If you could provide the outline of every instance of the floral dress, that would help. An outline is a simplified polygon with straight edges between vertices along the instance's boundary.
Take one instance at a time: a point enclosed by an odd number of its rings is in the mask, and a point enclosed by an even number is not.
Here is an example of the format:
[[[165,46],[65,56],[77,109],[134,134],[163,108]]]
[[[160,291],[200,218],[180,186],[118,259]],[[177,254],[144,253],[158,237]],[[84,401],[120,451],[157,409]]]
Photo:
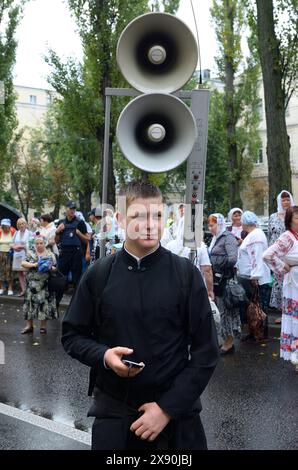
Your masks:
[[[283,294],[282,317],[280,347],[280,356],[285,360],[289,360],[294,364],[298,364],[298,241],[290,231],[285,231],[273,245],[268,248],[264,254],[264,260],[273,271],[279,276],[284,276],[283,285]],[[290,271],[286,274],[284,268],[286,262],[291,267]]]
[[[36,268],[32,268],[28,270],[26,278],[26,288],[23,308],[24,320],[31,320],[36,319],[41,320],[45,320],[58,318],[58,314],[55,295],[49,293],[48,288],[48,284],[49,272],[39,273]],[[33,263],[37,263],[39,258],[36,253],[29,251],[25,259],[28,262]],[[52,252],[48,252],[48,257],[52,257],[54,266],[56,263],[56,259]]]
[[[273,245],[280,236],[281,234],[285,232],[285,227],[284,222],[278,215],[278,213],[273,213],[270,217],[268,224],[268,242],[269,246]],[[275,277],[271,292],[270,307],[276,308],[280,310],[282,309],[282,297],[283,277],[281,274],[279,277]]]

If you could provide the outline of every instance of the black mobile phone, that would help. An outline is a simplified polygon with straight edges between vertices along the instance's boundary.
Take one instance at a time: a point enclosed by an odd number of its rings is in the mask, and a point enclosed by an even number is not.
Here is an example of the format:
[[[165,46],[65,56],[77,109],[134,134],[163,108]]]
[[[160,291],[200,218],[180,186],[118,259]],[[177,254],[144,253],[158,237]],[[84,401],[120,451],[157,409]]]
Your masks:
[[[136,363],[136,362],[124,359],[122,359],[122,362],[129,367],[142,368],[145,366],[139,363]]]

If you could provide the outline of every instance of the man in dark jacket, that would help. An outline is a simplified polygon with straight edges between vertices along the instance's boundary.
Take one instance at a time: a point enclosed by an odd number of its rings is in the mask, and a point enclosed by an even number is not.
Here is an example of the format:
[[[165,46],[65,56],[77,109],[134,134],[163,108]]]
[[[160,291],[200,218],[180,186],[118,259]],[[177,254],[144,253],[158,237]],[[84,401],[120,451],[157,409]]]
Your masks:
[[[77,217],[76,216],[76,204],[72,201],[68,201],[66,205],[66,218],[59,221],[56,231],[56,236],[55,240],[59,245],[60,254],[58,264],[58,269],[66,276],[71,270],[73,285],[77,285],[81,276],[82,270],[82,244],[87,245],[89,240],[87,235],[87,228],[85,222]]]
[[[62,343],[67,353],[92,368],[95,385],[93,392],[93,404],[88,414],[95,417],[92,433],[92,448],[105,450],[114,449],[206,449],[206,440],[199,414],[201,407],[199,398],[209,381],[218,360],[218,348],[216,332],[206,289],[199,270],[186,259],[176,256],[159,245],[163,227],[163,208],[161,191],[151,183],[133,182],[126,189],[126,212],[123,211],[126,237],[122,250],[110,258],[110,267],[105,286],[99,295],[100,284],[99,277],[103,272],[109,258],[97,261],[84,275],[63,321]],[[139,367],[130,366],[123,363],[123,358],[139,363]]]

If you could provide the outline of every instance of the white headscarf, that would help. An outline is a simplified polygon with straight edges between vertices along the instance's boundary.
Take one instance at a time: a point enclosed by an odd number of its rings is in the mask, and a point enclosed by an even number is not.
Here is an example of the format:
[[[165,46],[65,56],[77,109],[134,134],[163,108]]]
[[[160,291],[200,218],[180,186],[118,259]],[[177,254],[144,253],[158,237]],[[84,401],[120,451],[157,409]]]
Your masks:
[[[291,207],[294,206],[294,201],[292,196],[290,192],[286,190],[282,190],[277,197],[277,212],[284,215],[285,211],[282,206],[281,197],[282,193],[287,193],[290,199],[290,203]]]
[[[215,217],[217,220],[217,228],[216,235],[214,235],[211,241],[209,248],[209,251],[210,253],[217,239],[224,233],[226,229],[226,225],[224,216],[222,214],[218,213],[215,213],[210,215],[210,217]]]
[[[232,223],[233,223],[232,221],[232,217],[235,212],[240,212],[241,216],[243,214],[243,210],[239,208],[235,207],[236,208],[233,208],[229,211],[228,216],[228,221]]]

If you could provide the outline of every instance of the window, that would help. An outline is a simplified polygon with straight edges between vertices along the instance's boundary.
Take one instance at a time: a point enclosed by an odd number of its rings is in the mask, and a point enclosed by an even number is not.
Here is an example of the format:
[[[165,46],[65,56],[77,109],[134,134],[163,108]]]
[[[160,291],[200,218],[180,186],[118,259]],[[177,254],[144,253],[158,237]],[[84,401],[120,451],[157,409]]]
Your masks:
[[[257,155],[257,157],[255,163],[258,164],[262,164],[263,162],[263,149],[261,148],[259,148]]]
[[[30,95],[30,104],[36,104],[37,102],[37,97],[34,95]]]
[[[49,92],[46,97],[46,104],[49,105],[52,103],[52,96]]]

